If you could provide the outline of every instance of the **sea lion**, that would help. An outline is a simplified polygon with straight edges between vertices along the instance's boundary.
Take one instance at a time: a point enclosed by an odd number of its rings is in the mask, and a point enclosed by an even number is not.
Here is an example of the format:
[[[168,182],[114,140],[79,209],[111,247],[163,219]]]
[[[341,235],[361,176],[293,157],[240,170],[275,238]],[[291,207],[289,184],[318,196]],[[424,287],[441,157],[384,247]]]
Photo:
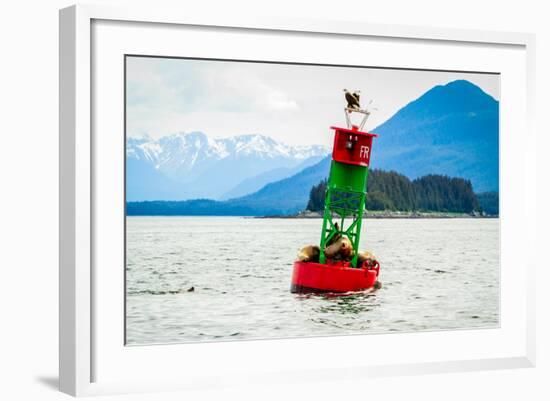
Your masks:
[[[358,252],[358,264],[361,265],[366,262],[367,266],[371,267],[377,264],[377,260],[375,256],[375,255],[368,251]]]
[[[335,223],[334,226],[336,233],[332,237],[327,243],[324,251],[327,258],[334,260],[348,260],[353,257],[354,251],[351,242],[347,236],[343,236],[340,230],[338,223]]]
[[[330,242],[330,244],[325,247],[325,254],[327,258],[335,260],[346,260],[350,259],[353,255],[354,251],[351,242],[348,237],[337,234],[338,238]]]
[[[375,255],[368,251],[358,252],[358,266],[361,267],[371,268],[375,267],[378,263],[377,259],[376,259]],[[376,280],[372,288],[374,292],[375,291],[378,290],[382,288],[382,284],[380,281]]]
[[[329,259],[336,261],[348,261],[352,259],[354,255],[354,250],[351,241],[346,235],[342,235],[339,228],[338,223],[334,223],[334,228],[336,232],[327,243],[324,250],[325,256]],[[315,245],[307,245],[299,251],[297,259],[302,262],[319,262],[320,248]],[[358,255],[361,263],[365,261],[371,261],[373,267],[375,263],[375,257],[369,252],[365,252]]]
[[[300,249],[297,256],[297,260],[301,262],[319,262],[320,250],[319,246],[313,245],[307,245]]]

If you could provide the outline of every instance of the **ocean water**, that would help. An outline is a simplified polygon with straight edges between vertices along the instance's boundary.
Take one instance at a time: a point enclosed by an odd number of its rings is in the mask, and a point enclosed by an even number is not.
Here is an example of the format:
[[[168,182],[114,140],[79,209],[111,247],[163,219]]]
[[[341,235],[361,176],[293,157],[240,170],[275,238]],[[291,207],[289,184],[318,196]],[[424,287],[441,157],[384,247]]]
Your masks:
[[[291,267],[298,250],[302,245],[318,243],[322,221],[318,219],[262,219],[231,217],[127,217],[126,332],[127,345],[140,344],[297,337],[428,330],[443,330],[499,327],[499,219],[366,219],[363,224],[361,241],[363,249],[371,250],[381,262],[380,280],[383,286],[375,292],[362,292],[343,296],[290,294]]]

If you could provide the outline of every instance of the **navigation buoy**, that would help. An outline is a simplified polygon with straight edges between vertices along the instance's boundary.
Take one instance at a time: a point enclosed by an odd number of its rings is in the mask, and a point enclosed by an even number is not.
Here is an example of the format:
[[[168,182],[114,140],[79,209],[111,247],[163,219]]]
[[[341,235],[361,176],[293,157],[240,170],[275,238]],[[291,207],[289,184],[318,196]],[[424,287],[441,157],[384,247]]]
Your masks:
[[[365,290],[374,287],[379,274],[380,266],[378,262],[358,260],[362,219],[365,206],[368,173],[373,139],[378,135],[362,131],[365,122],[371,112],[355,107],[347,107],[345,111],[348,128],[331,127],[334,132],[334,139],[331,166],[326,191],[318,261],[294,261],[291,285],[291,293],[324,292],[336,292],[340,293]],[[335,238],[347,238],[353,249],[351,260],[332,258],[326,254],[326,247],[333,242]],[[363,118],[359,126],[351,124],[351,113],[363,113]]]

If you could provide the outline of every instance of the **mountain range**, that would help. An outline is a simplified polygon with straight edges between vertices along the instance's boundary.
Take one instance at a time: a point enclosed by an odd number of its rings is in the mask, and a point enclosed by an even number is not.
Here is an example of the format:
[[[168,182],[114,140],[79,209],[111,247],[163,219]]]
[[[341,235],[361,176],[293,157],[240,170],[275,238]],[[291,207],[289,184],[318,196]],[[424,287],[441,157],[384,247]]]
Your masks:
[[[499,191],[499,102],[470,82],[463,79],[434,87],[396,112],[391,118],[373,130],[379,137],[374,139],[371,168],[397,171],[412,179],[428,174],[437,174],[470,179],[476,192]],[[225,201],[201,200],[200,207],[193,201],[171,203],[171,214],[195,214],[196,210],[216,210],[216,214],[283,214],[294,213],[305,208],[311,187],[328,176],[330,165],[330,156],[322,157],[323,152],[321,148],[309,149],[296,149],[297,154],[304,155],[292,167],[284,166],[286,174],[297,168],[302,170],[273,181],[276,171],[283,166],[278,165],[260,172],[256,176],[265,178],[258,190],[244,189]],[[163,214],[163,202],[147,205],[148,214]],[[130,214],[140,214],[145,204],[133,204],[128,210]],[[163,189],[165,184],[161,179],[156,188]],[[217,197],[222,200],[224,194],[232,194],[230,189]],[[247,180],[254,181],[254,177],[247,177],[240,184]],[[160,197],[156,199],[179,199],[176,197],[166,198]],[[317,158],[317,163],[307,164]],[[138,175],[139,180],[144,179]]]
[[[236,197],[255,192],[268,183],[288,177],[318,162],[329,153],[328,149],[320,145],[302,146],[290,146],[263,135],[243,135],[219,139],[211,138],[200,132],[190,132],[171,135],[155,140],[148,137],[127,139],[126,161],[127,201],[158,200],[182,200],[196,198],[225,199]]]
[[[433,173],[469,179],[476,192],[499,191],[499,103],[471,82],[464,80],[457,80],[444,85],[438,85],[405,106],[388,120],[373,130],[379,136],[373,145],[372,167],[386,170],[395,170],[411,179]]]

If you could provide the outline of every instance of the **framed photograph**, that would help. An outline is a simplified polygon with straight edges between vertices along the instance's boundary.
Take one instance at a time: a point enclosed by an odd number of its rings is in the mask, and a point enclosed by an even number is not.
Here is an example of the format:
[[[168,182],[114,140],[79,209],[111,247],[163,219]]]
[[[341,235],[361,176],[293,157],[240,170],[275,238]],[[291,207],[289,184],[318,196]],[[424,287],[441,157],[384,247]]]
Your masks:
[[[534,82],[533,35],[284,19],[217,20],[206,16],[75,5],[60,11],[60,390],[70,394],[82,395],[243,385],[250,381],[271,384],[340,378],[534,366],[535,360],[534,319],[534,254],[535,135],[531,127]]]

